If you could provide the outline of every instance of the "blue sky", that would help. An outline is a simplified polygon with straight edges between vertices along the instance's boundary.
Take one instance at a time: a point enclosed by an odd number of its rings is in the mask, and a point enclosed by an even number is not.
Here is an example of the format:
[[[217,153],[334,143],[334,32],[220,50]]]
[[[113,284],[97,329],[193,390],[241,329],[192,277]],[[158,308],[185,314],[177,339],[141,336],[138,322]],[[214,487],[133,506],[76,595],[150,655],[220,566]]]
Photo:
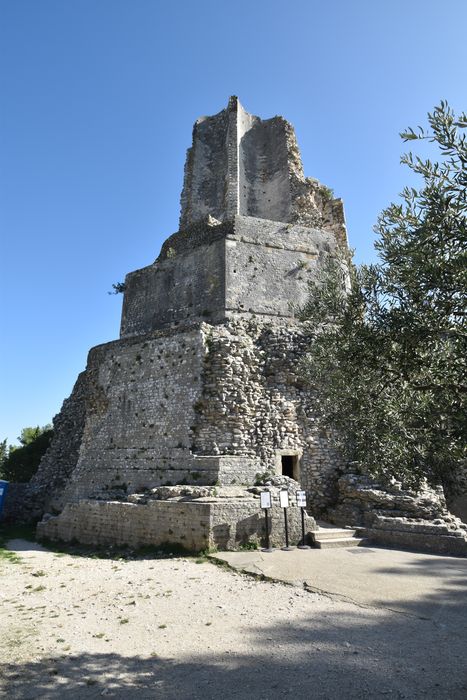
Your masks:
[[[466,51],[467,3],[463,0],[338,0],[326,3],[315,0],[196,0],[0,0],[0,208],[1,264],[0,437],[13,442],[23,426],[48,423],[69,394],[91,346],[118,338],[121,297],[106,294],[129,271],[153,262],[164,239],[177,229],[184,160],[195,118],[222,110],[231,94],[238,94],[246,109],[266,119],[280,113],[295,125],[307,176],[318,177],[344,199],[350,241],[359,262],[374,259],[372,227],[378,214],[410,180],[409,171],[398,164],[403,146],[397,134],[408,125],[426,124],[426,113],[444,98],[458,111],[467,109]]]

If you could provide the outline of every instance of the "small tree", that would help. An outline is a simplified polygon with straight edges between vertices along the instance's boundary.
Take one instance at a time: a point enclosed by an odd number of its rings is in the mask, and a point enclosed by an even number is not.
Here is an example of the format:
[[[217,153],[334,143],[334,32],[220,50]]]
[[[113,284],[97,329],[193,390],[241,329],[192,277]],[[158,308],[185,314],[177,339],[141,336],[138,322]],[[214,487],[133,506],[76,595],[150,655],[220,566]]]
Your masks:
[[[0,474],[1,472],[1,468],[3,463],[6,459],[8,456],[9,449],[7,443],[7,439],[4,439],[0,444]]]
[[[35,441],[40,435],[44,433],[52,430],[52,424],[48,424],[42,427],[38,426],[32,427],[26,427],[22,429],[19,437],[17,438],[23,447],[24,446],[28,445]]]
[[[409,129],[400,136],[405,140],[429,140],[437,145],[443,157],[439,163],[405,154],[400,161],[424,179],[421,189],[405,188],[399,203],[390,205],[379,217],[375,230],[379,237],[376,243],[379,259],[377,264],[351,269],[351,290],[346,294],[342,281],[342,261],[329,261],[317,283],[312,287],[310,299],[302,314],[316,337],[304,362],[308,379],[316,388],[318,409],[324,422],[336,429],[340,446],[349,459],[359,462],[366,471],[383,478],[397,477],[407,484],[416,484],[423,475],[433,482],[448,482],[453,471],[466,457],[467,413],[466,409],[467,377],[467,145],[466,141],[467,115],[456,116],[444,101],[428,117],[430,131]]]
[[[36,472],[42,458],[49,446],[53,435],[53,431],[51,425],[47,425],[42,427],[37,426],[24,428],[18,438],[21,444],[20,448],[11,445],[7,447],[5,439],[0,445],[0,478],[10,481],[21,482],[27,482]]]

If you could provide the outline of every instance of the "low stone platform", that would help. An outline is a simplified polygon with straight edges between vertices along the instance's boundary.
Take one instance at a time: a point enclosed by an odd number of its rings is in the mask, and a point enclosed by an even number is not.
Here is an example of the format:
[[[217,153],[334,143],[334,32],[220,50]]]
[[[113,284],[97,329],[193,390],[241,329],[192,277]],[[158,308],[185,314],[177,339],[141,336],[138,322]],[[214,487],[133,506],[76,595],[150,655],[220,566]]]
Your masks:
[[[264,512],[260,508],[260,493],[265,487],[216,487],[169,486],[156,488],[146,493],[130,495],[126,500],[102,500],[84,499],[76,503],[67,504],[60,515],[46,515],[37,527],[37,538],[44,540],[72,541],[92,545],[127,545],[132,547],[169,545],[182,547],[188,551],[198,551],[214,549],[229,550],[264,544],[265,532]],[[282,546],[284,542],[284,521],[283,510],[279,505],[279,487],[270,486],[273,506],[269,512],[270,541],[273,546]],[[288,515],[290,543],[297,544],[302,538],[300,510],[291,499]],[[315,519],[307,515],[305,521],[305,531],[310,534],[316,527]]]
[[[375,515],[371,527],[361,528],[360,533],[371,542],[397,548],[404,548],[439,554],[447,554],[461,556],[467,556],[467,526],[461,523],[458,527],[449,526],[440,520],[432,522],[426,522],[400,517],[387,517]]]
[[[337,505],[328,511],[328,516],[336,526],[351,526],[357,529],[358,533],[374,544],[437,554],[446,554],[458,556],[467,556],[467,525],[448,510],[442,487],[432,488],[422,483],[418,491],[404,489],[397,483],[383,485],[379,484],[367,476],[348,473],[338,480],[339,495]]]

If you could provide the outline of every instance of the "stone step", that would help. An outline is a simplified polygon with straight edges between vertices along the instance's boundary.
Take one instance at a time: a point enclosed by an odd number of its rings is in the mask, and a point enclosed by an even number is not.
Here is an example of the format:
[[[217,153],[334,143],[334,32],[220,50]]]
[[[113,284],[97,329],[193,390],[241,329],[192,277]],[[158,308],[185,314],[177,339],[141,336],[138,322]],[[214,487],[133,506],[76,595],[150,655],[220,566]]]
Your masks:
[[[311,533],[315,539],[323,540],[326,539],[332,539],[349,537],[353,537],[356,533],[356,529],[332,528],[319,528],[319,529]]]
[[[350,537],[344,537],[340,538],[326,539],[323,540],[315,539],[314,543],[315,547],[322,549],[335,548],[342,548],[359,546],[363,542],[365,542],[364,538]]]

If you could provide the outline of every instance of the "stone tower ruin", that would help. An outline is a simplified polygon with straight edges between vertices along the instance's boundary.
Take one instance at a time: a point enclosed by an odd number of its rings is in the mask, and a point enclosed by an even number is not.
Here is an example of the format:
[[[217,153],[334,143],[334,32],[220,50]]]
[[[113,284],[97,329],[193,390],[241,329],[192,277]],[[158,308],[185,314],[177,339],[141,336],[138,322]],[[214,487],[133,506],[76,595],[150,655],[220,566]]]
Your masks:
[[[347,243],[342,202],[315,179],[305,178],[293,126],[281,117],[263,120],[246,112],[235,96],[219,114],[198,119],[193,130],[193,142],[186,159],[179,230],[166,240],[155,262],[126,276],[120,339],[91,349],[86,368],[54,422],[55,438],[30,486],[45,516],[38,529],[41,536],[86,541],[139,543],[169,541],[200,549],[200,527],[209,542],[231,546],[243,526],[253,532],[258,505],[253,483],[265,472],[292,478],[307,491],[310,515],[319,515],[333,499],[338,461],[325,435],[315,425],[312,394],[302,382],[299,361],[308,344],[305,329],[295,316],[308,297],[308,285],[327,256],[335,256]],[[159,533],[157,540],[146,537],[148,528]]]

